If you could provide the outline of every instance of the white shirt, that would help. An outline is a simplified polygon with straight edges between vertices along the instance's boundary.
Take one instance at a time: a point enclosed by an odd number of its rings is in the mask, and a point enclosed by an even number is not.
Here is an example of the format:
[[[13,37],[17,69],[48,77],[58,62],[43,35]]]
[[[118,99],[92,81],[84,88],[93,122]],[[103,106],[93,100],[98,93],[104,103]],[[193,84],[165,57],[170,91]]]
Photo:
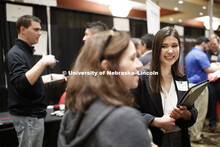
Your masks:
[[[178,99],[175,87],[174,81],[172,78],[171,85],[169,92],[167,92],[167,90],[162,86],[161,85],[163,92],[160,92],[161,96],[162,104],[164,115],[166,114],[170,114],[174,107],[176,107]],[[162,130],[166,133],[175,132],[181,130],[178,126],[176,126],[170,131],[166,131]]]
[[[162,103],[164,115],[166,114],[170,114],[174,107],[176,107],[177,101],[178,101],[177,94],[175,88],[174,82],[172,78],[171,85],[169,92],[167,92],[167,91],[162,85],[162,88],[163,92],[160,92],[161,96]]]

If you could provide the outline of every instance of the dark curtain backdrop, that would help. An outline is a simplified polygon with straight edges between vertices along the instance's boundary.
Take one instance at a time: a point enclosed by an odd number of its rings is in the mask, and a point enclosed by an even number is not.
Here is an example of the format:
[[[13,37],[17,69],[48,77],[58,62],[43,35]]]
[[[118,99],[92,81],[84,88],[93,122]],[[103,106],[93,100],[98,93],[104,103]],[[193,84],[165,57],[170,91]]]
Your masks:
[[[168,26],[174,27],[174,24],[167,23],[163,22],[160,23],[160,28],[162,28]]]
[[[187,55],[187,54],[192,48],[193,47],[195,46],[195,42],[190,42],[186,40],[186,38],[190,38],[197,39],[197,37],[201,36],[205,36],[205,29],[201,28],[192,27],[188,26],[185,26],[184,29],[184,33],[185,45],[184,43],[185,51],[185,55]]]
[[[15,22],[10,22],[6,21],[6,3],[5,1],[1,1],[0,6],[0,25],[1,29],[0,34],[0,44],[1,48],[0,55],[0,78],[0,112],[8,110],[7,105],[7,91],[5,75],[4,70],[5,72],[4,58],[9,50],[14,44],[17,37]],[[27,4],[15,2],[7,2],[7,3],[19,5],[32,6],[33,8],[33,15],[38,16],[41,20],[41,24],[42,30],[46,30],[47,32],[47,22],[46,7],[44,6]],[[38,60],[41,58],[35,55],[35,59]],[[44,73],[47,73],[47,70],[45,70]]]
[[[214,31],[214,33],[218,35],[220,38],[220,31]]]
[[[4,9],[3,5],[0,5],[0,33],[1,31],[0,35],[0,112],[7,109],[7,101],[5,100],[7,97],[7,91],[5,82],[4,65],[3,63],[4,59],[4,51],[5,51],[3,47],[4,43],[3,37],[3,33],[2,31],[4,31],[3,23],[2,19],[3,20],[5,9]]]
[[[130,19],[130,32],[132,37],[140,38],[148,32],[147,29],[147,22],[146,20],[138,19]]]
[[[111,16],[92,13],[87,12],[83,12],[75,10],[65,9],[63,8],[51,7],[51,32],[52,52],[60,62],[56,65],[56,68],[54,68],[53,72],[58,73],[67,72],[69,71],[79,52],[79,51],[83,45],[84,44],[82,40],[84,35],[85,29],[85,24],[88,22],[97,21],[99,20],[106,24],[110,28],[112,28],[113,24],[113,17]]]

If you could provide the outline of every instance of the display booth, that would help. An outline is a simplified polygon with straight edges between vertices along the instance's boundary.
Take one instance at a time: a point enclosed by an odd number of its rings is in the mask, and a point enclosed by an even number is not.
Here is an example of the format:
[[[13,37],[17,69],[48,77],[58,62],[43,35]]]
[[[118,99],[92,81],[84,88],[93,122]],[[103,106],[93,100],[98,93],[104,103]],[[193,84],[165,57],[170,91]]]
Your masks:
[[[71,68],[79,53],[80,49],[83,45],[82,39],[84,35],[85,27],[85,23],[99,20],[106,24],[109,28],[113,27],[115,17],[109,15],[71,9],[56,7],[47,7],[43,5],[39,5],[1,0],[0,3],[0,78],[0,128],[0,146],[16,146],[17,142],[16,135],[12,123],[11,123],[8,115],[7,96],[7,85],[5,73],[5,66],[4,62],[6,54],[13,45],[17,37],[15,26],[15,22],[7,21],[6,5],[9,4],[31,7],[33,10],[33,14],[41,19],[42,32],[43,31],[52,33],[46,37],[47,46],[46,47],[46,52],[54,55],[59,62],[54,68],[55,69],[46,68],[42,75],[55,74],[62,74],[68,77],[68,72]],[[181,48],[184,57],[195,44],[195,40],[198,36],[205,35],[205,29],[175,24],[171,24],[160,22],[160,28],[167,26],[173,26],[177,25],[183,27],[183,33],[181,36],[181,41],[182,45]],[[54,118],[50,116],[51,110],[48,110],[48,114],[45,123],[45,127],[44,146],[56,146],[56,142],[61,118]],[[55,105],[59,103],[60,98],[64,92],[66,87],[66,80],[49,81],[45,86],[48,100],[48,105]],[[127,26],[128,26],[131,37],[140,37],[148,32],[147,27],[147,19],[129,18],[125,18],[128,22]],[[37,61],[42,57],[39,55],[35,55],[36,61]],[[220,31],[215,31],[216,34],[220,35]],[[9,122],[6,123],[8,118]],[[220,109],[218,104],[218,110]]]

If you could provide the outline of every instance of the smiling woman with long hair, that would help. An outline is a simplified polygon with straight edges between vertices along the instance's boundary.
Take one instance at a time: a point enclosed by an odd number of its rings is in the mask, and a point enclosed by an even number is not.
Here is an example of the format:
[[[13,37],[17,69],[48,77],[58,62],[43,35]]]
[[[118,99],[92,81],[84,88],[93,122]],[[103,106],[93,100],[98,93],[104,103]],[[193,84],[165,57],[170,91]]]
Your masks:
[[[82,48],[73,68],[72,69],[73,72],[84,72],[86,75],[78,75],[70,76],[67,85],[67,94],[66,103],[69,110],[66,113],[62,121],[58,139],[58,146],[91,147],[105,147],[109,146],[116,147],[132,147],[137,146],[142,147],[151,146],[149,137],[146,126],[143,123],[141,114],[136,110],[131,107],[133,103],[133,97],[129,93],[129,89],[137,87],[139,78],[137,74],[142,65],[136,56],[136,51],[129,35],[123,32],[104,31],[106,32],[97,33],[88,40]],[[134,73],[136,74],[126,75],[121,74],[117,75],[113,75],[107,74],[107,71],[117,72],[119,73],[128,72]],[[96,76],[87,74],[87,73],[92,71],[97,72]]]
[[[155,36],[153,41],[152,52],[152,59],[146,70],[152,72],[157,72],[157,75],[148,75],[150,76],[140,75],[139,86],[133,92],[135,96],[135,107],[143,113],[143,117],[145,121],[146,125],[148,125],[153,135],[153,139],[154,143],[161,147],[190,147],[190,142],[188,132],[188,128],[194,124],[197,117],[197,110],[192,106],[188,107],[184,106],[176,107],[178,101],[181,97],[188,89],[188,83],[186,75],[181,74],[178,68],[180,49],[180,39],[177,31],[172,27],[164,27],[157,32]]]

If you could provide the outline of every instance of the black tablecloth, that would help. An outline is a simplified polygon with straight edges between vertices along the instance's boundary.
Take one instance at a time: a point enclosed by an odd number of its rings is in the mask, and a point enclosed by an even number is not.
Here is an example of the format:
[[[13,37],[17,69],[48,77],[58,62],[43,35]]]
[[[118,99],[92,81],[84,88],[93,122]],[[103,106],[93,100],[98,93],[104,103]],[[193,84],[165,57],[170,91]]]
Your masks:
[[[1,112],[0,115],[0,147],[14,147],[18,146],[18,142],[16,134],[9,112]],[[62,117],[54,116],[51,115],[51,112],[53,112],[53,109],[47,109],[47,114],[45,120],[45,131],[44,138],[43,147],[56,147],[57,145],[57,139],[60,126],[60,123],[62,119]]]
[[[0,129],[1,127],[1,126],[6,125],[12,124],[12,120],[10,116],[9,112],[1,112],[0,115]],[[53,112],[53,109],[47,109],[47,114],[45,119],[45,123],[55,121],[59,121],[63,118],[61,117],[53,116],[52,117],[51,112]]]

